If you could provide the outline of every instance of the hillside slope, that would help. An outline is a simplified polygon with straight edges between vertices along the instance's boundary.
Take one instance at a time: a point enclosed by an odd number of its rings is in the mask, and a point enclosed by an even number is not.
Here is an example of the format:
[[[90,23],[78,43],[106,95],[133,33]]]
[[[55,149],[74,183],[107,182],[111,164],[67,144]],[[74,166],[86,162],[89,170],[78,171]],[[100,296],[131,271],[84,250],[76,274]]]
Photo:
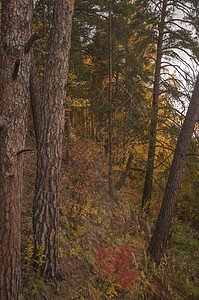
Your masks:
[[[198,299],[193,296],[199,294],[199,233],[188,224],[180,222],[177,216],[174,217],[167,254],[158,269],[148,255],[147,249],[158,210],[154,210],[149,219],[140,213],[140,193],[141,185],[138,179],[127,179],[126,184],[119,192],[115,190],[113,201],[108,197],[108,165],[106,157],[101,146],[96,144],[92,140],[81,141],[77,139],[70,151],[70,160],[67,164],[63,159],[60,193],[60,266],[63,274],[62,281],[58,281],[56,286],[47,285],[39,274],[39,270],[34,271],[32,266],[33,258],[32,204],[34,196],[34,187],[36,172],[36,153],[34,136],[29,133],[27,140],[27,147],[34,150],[25,154],[24,184],[22,206],[22,285],[24,299],[45,299],[49,300],[84,299],[162,299],[166,300],[177,299]],[[38,265],[42,263],[42,250],[38,261]],[[119,174],[116,170],[113,178],[119,178]]]

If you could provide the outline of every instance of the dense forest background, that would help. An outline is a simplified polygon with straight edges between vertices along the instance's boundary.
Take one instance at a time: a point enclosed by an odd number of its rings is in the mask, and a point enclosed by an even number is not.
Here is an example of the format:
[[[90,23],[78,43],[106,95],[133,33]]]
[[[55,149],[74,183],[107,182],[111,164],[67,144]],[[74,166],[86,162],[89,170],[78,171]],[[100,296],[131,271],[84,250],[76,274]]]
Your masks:
[[[30,69],[27,110],[27,134],[24,149],[17,152],[18,157],[23,151],[24,172],[21,214],[21,289],[24,299],[199,299],[199,207],[198,203],[199,183],[199,135],[198,128],[199,106],[198,80],[199,48],[199,10],[197,1],[160,0],[156,1],[129,0],[75,0],[73,19],[61,17],[68,27],[59,27],[59,18],[64,10],[59,1],[47,0],[34,0],[32,14],[32,35],[29,65]],[[72,22],[71,47],[64,45],[62,55],[58,56],[64,35],[58,33],[65,30],[70,45],[70,22]],[[4,135],[4,120],[0,119],[0,142]],[[61,118],[64,118],[64,141],[56,139],[62,135]],[[69,64],[67,71],[60,71],[65,63],[65,53]],[[1,38],[1,57],[5,50],[4,37]],[[0,195],[3,199],[5,191],[2,187],[6,182],[2,180],[0,187],[3,191]],[[15,82],[16,64],[15,60],[12,78]],[[11,298],[2,295],[2,299],[21,299],[16,296]],[[0,104],[1,116],[5,106]],[[6,19],[1,14],[1,24]],[[5,146],[1,146],[1,158]],[[67,84],[62,82],[62,77],[67,80]],[[57,207],[51,211],[51,204]],[[64,114],[60,112],[63,105]],[[2,228],[1,237],[5,234]],[[2,86],[0,92],[4,93]],[[63,103],[58,101],[63,98]]]

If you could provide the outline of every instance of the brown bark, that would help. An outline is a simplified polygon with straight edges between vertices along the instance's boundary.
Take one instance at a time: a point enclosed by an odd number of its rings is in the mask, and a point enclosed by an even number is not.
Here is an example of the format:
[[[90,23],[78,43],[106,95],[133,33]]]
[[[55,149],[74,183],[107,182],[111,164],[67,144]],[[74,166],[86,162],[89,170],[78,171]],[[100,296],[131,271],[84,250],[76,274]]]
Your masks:
[[[154,169],[154,162],[156,143],[156,134],[158,115],[158,107],[159,89],[160,77],[161,63],[163,48],[164,25],[166,16],[166,12],[168,0],[164,0],[162,10],[161,21],[159,25],[159,35],[157,48],[157,52],[156,65],[154,83],[153,94],[152,113],[150,129],[150,135],[148,155],[147,164],[147,170],[146,174],[143,194],[142,201],[142,208],[149,212],[149,208],[151,199],[153,179]]]
[[[58,274],[58,237],[59,191],[60,169],[62,154],[62,145],[64,129],[64,119],[65,111],[64,104],[66,100],[66,85],[68,70],[68,58],[71,40],[71,34],[72,20],[74,5],[74,0],[56,0],[55,3],[53,25],[50,42],[49,54],[46,68],[46,72],[44,84],[44,90],[41,111],[41,124],[38,142],[37,171],[36,188],[33,209],[33,222],[35,245],[36,250],[40,245],[44,247],[45,262],[42,267],[42,274],[48,279],[55,278]]]
[[[12,0],[1,0],[2,10],[1,36],[0,47],[0,113],[5,121],[4,125],[0,128],[0,299],[20,299],[21,279],[21,245],[20,234],[21,212],[21,200],[24,154],[23,150],[25,146],[26,126],[26,119],[28,103],[28,94],[30,57],[29,53],[25,54],[25,46],[30,37],[31,29],[31,21],[32,13],[31,0],[20,0],[16,1]]]
[[[198,76],[192,98],[188,109],[187,114],[180,133],[176,147],[172,164],[170,171],[168,180],[165,191],[161,208],[155,228],[149,247],[149,251],[151,255],[154,259],[157,264],[159,264],[163,255],[164,255],[169,235],[169,231],[171,223],[173,212],[174,207],[180,186],[181,181],[184,167],[186,163],[186,158],[191,141],[195,125],[198,119],[199,115],[199,76]]]

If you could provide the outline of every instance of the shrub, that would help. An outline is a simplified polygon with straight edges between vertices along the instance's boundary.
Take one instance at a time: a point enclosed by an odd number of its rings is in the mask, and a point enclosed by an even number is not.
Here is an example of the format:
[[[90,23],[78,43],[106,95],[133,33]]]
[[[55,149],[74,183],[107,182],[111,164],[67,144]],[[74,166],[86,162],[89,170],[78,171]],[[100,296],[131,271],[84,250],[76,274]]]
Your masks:
[[[98,277],[99,281],[106,283],[107,287],[111,288],[113,291],[113,286],[117,289],[123,292],[127,292],[131,289],[134,283],[134,278],[138,276],[136,270],[132,268],[130,261],[132,261],[132,252],[138,252],[129,245],[121,246],[116,250],[111,250],[110,245],[103,244],[98,250],[96,258],[99,264],[99,268]]]

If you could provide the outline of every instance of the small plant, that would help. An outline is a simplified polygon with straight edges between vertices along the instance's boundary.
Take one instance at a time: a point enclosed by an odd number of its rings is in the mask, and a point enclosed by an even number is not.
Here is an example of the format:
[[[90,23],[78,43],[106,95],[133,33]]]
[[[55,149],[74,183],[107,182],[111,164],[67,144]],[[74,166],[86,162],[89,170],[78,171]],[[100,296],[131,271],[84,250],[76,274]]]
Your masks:
[[[77,237],[75,238],[82,236],[86,233],[86,227],[84,226],[77,226],[77,229],[74,233],[74,237]]]
[[[61,259],[64,255],[64,251],[63,248],[60,247],[59,250],[59,256]]]
[[[28,265],[35,263],[39,267],[41,267],[44,262],[43,259],[46,256],[43,254],[46,246],[40,246],[37,248],[37,252],[35,260],[34,257],[34,245],[31,243],[29,243],[27,247],[25,249],[25,256],[24,258],[27,266]]]
[[[105,289],[107,294],[111,297],[111,296],[116,296],[118,290],[125,292],[129,291],[132,287],[134,283],[133,281],[136,276],[137,278],[137,273],[135,269],[132,269],[132,265],[130,264],[132,252],[138,252],[129,245],[121,246],[116,250],[111,250],[110,245],[101,244],[103,245],[98,249],[96,260],[97,260],[99,264],[99,268],[98,277],[99,281],[103,283]]]
[[[45,246],[39,246],[37,249],[37,259],[34,260],[38,266],[39,267],[41,267],[44,262],[45,264],[45,261],[43,261],[43,258],[45,258],[45,255],[43,254],[45,249]]]
[[[70,256],[79,256],[81,253],[81,249],[79,245],[78,246],[77,242],[74,241],[71,243]]]
[[[32,258],[33,258],[34,251],[34,247],[32,243],[29,243],[27,247],[25,249],[25,257],[24,257],[26,265],[28,265],[32,264],[33,260]]]

